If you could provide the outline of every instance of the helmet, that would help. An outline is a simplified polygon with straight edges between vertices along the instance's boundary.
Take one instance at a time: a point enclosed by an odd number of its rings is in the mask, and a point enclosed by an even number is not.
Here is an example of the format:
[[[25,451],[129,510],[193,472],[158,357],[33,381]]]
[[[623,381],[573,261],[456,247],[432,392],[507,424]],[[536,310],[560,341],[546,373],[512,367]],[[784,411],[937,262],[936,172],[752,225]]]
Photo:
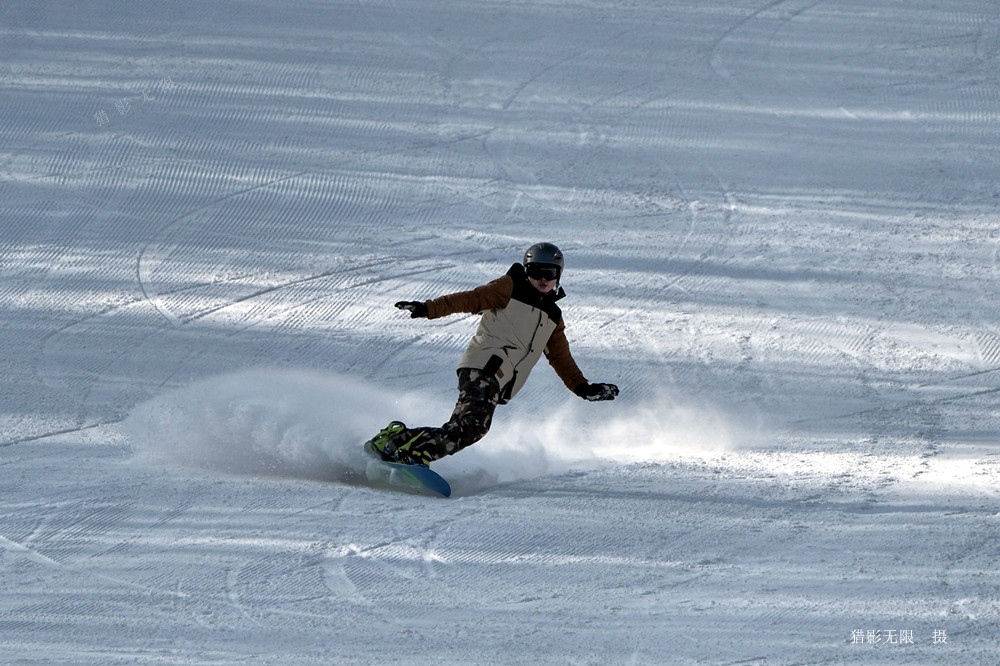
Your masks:
[[[551,243],[543,242],[531,246],[525,253],[523,263],[526,267],[533,263],[554,265],[559,267],[560,273],[564,268],[564,259],[563,254],[558,247]]]

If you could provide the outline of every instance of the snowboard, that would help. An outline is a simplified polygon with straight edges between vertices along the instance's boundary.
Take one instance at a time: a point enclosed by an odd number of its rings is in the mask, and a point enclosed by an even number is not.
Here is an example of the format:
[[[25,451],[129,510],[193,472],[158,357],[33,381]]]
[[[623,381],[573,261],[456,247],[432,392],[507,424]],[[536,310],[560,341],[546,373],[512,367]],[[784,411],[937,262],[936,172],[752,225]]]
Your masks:
[[[378,487],[385,487],[411,493],[441,497],[449,497],[451,493],[450,485],[445,479],[426,466],[385,461],[364,446],[366,454],[370,457],[366,467],[366,476],[369,482]]]

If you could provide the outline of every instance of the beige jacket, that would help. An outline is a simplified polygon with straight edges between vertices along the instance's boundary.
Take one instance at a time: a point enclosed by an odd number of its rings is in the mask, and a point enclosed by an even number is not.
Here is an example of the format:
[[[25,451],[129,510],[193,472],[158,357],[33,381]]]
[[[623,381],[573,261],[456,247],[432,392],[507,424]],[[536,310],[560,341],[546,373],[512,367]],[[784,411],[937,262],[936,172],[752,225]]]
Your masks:
[[[566,295],[561,288],[544,295],[539,292],[529,283],[522,264],[514,264],[504,276],[472,290],[443,296],[426,302],[429,318],[433,319],[456,313],[483,313],[478,329],[460,360],[459,367],[483,369],[497,377],[501,387],[500,405],[508,402],[523,386],[530,372],[543,353],[565,385],[573,392],[587,381],[571,355],[560,308],[555,303]]]

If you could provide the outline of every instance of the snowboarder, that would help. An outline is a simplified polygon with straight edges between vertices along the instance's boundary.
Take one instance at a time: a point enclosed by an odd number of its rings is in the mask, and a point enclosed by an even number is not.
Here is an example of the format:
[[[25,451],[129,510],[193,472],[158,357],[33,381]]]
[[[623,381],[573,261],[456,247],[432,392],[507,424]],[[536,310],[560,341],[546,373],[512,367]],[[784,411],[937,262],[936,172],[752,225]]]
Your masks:
[[[589,401],[613,400],[620,391],[614,384],[591,383],[585,378],[571,355],[560,308],[555,303],[566,296],[559,283],[564,266],[563,253],[552,243],[538,243],[526,250],[522,263],[514,263],[505,275],[473,290],[455,293],[427,301],[400,301],[394,307],[410,312],[410,318],[437,318],[456,313],[482,313],[478,329],[460,360],[458,370],[458,400],[450,420],[440,427],[409,428],[400,421],[393,421],[364,445],[383,460],[423,465],[456,452],[480,440],[489,431],[496,405],[507,403],[521,389],[531,370],[543,353],[565,385],[577,395]]]

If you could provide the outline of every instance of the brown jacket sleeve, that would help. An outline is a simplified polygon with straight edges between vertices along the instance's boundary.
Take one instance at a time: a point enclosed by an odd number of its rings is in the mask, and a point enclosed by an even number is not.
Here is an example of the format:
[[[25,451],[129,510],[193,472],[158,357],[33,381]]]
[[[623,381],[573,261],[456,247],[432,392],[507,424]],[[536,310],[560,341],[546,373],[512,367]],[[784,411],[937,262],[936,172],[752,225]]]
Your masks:
[[[555,330],[549,339],[545,354],[550,364],[569,390],[574,391],[583,384],[588,382],[571,355],[568,341],[565,335],[565,326],[561,319]]]
[[[428,310],[428,318],[433,319],[456,313],[476,313],[497,308],[506,307],[510,300],[513,289],[513,281],[511,277],[505,275],[486,284],[469,291],[459,292],[443,296],[426,302]]]

